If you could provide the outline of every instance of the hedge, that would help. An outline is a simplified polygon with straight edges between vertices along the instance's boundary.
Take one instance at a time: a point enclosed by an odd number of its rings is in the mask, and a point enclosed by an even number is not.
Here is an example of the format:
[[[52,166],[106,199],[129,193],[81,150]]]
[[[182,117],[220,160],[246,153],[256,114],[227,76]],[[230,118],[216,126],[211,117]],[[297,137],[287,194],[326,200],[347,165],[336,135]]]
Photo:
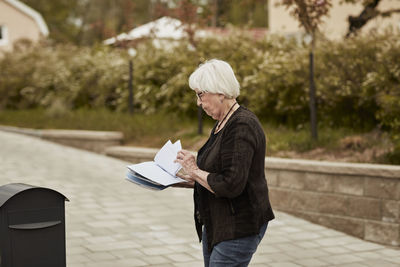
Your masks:
[[[239,102],[249,107],[262,119],[290,125],[294,127],[308,123],[308,48],[294,39],[272,36],[262,40],[255,40],[238,30],[226,38],[211,38],[198,40],[195,49],[185,41],[174,43],[165,43],[162,48],[157,48],[149,41],[141,43],[137,48],[137,55],[133,58],[134,68],[134,99],[136,112],[151,113],[158,111],[172,112],[192,116],[196,115],[195,94],[189,89],[187,79],[199,64],[207,59],[216,58],[228,61],[233,67],[241,85],[241,92]],[[106,107],[113,110],[126,111],[128,94],[128,55],[125,50],[103,46],[87,47],[78,47],[70,45],[54,45],[47,43],[34,45],[21,42],[15,48],[13,52],[7,53],[0,59],[0,109],[22,109],[42,107],[48,108],[71,109]],[[336,41],[320,40],[315,54],[318,119],[320,124],[332,126],[353,127],[361,129],[370,129],[378,126],[398,133],[400,128],[400,32],[389,31],[382,34],[371,34],[345,40]]]

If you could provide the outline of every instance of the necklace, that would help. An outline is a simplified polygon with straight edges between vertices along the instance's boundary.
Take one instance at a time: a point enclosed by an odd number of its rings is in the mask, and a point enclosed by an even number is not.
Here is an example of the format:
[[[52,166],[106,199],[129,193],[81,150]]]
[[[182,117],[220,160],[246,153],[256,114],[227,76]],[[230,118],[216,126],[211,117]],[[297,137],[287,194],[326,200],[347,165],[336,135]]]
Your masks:
[[[223,123],[227,117],[230,113],[233,108],[237,103],[238,102],[234,102],[234,103],[230,108],[227,113],[224,117],[218,124],[216,128],[215,132],[218,132],[220,129],[220,127]]]

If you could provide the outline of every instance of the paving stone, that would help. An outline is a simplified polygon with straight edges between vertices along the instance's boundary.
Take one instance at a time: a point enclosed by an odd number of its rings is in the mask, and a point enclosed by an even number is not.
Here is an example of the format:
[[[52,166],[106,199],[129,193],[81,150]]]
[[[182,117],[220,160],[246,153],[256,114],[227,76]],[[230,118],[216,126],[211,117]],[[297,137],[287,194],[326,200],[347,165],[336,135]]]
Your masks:
[[[399,257],[400,255],[400,249],[390,249],[384,248],[386,249],[382,249],[378,251],[377,252],[384,256],[393,257]]]
[[[180,267],[189,267],[187,266],[194,267],[202,267],[204,266],[203,262],[195,261],[193,262],[178,263],[174,263],[173,266]]]
[[[333,246],[331,247],[322,247],[321,250],[325,251],[330,254],[345,254],[351,252],[351,250],[342,246]]]
[[[320,259],[329,263],[333,265],[339,265],[343,264],[352,263],[359,261],[362,259],[353,255],[347,254],[341,254],[343,255],[326,256]]]
[[[319,249],[315,248],[311,249],[302,249],[290,251],[285,251],[285,253],[297,260],[300,259],[301,259],[320,258],[324,256],[326,256],[330,255],[329,253]]]
[[[271,262],[288,262],[295,259],[294,257],[289,255],[285,253],[272,253],[274,254],[269,254],[269,258],[271,259]]]
[[[365,259],[369,260],[374,259],[380,259],[385,258],[379,252],[375,251],[368,251],[366,252],[358,252],[352,253],[352,255],[356,256],[365,260]]]
[[[66,233],[67,237],[71,238],[78,237],[88,237],[91,235],[88,232],[84,231],[69,231]]]
[[[322,235],[318,233],[312,233],[303,231],[303,229],[299,228],[297,230],[301,232],[291,233],[290,234],[291,240],[297,240],[301,241],[306,240],[312,240],[316,239],[321,238]]]
[[[124,250],[109,251],[110,253],[120,259],[138,258],[140,258],[145,259],[146,257],[140,250],[134,249],[122,249]]]
[[[152,266],[155,265],[164,264],[168,264],[170,261],[171,260],[163,256],[152,256],[150,257],[143,257],[142,259],[147,263]]]
[[[282,261],[280,262],[276,262],[268,263],[268,266],[273,267],[300,267],[305,265],[303,265],[295,264],[295,263],[287,261]]]
[[[276,247],[282,251],[291,252],[291,251],[295,251],[295,252],[300,250],[301,249],[297,246],[293,244],[289,243],[282,243],[280,244],[276,244]]]
[[[110,253],[106,252],[95,252],[97,253],[93,253],[87,254],[87,257],[95,261],[101,262],[107,260],[113,260],[118,258]]]
[[[359,263],[364,264],[365,267],[398,267],[399,265],[400,264],[390,262],[385,259],[381,258],[382,259],[374,259],[366,261],[361,262]]]
[[[400,265],[400,256],[396,256],[398,257],[392,257],[387,259],[387,261],[398,264]]]
[[[343,236],[339,237],[334,237],[322,238],[315,241],[317,243],[321,245],[322,246],[342,246],[348,244],[354,243],[354,240],[358,240],[356,238],[348,236]]]
[[[109,236],[95,236],[97,237],[92,237],[86,238],[84,239],[90,243],[96,244],[99,243],[106,243],[113,242],[117,241],[113,238]]]
[[[31,137],[8,133],[0,132],[0,185],[15,182],[19,182],[51,188],[65,194],[70,201],[66,203],[66,231],[67,263],[69,267],[88,267],[175,266],[190,267],[203,266],[202,248],[198,241],[194,226],[192,191],[187,189],[171,188],[158,192],[149,191],[128,182],[124,179],[127,162],[86,151],[59,145]],[[365,267],[386,266],[400,266],[400,250],[361,240],[342,233],[275,210],[276,219],[270,222],[265,236],[259,246],[250,266],[309,267],[318,266]],[[350,190],[360,190],[351,184],[347,188],[335,182],[334,186],[326,185],[320,184],[321,192],[327,190],[339,190],[345,194]],[[390,208],[392,204],[388,199],[386,216],[392,218],[399,217]],[[375,195],[371,187],[368,192]]]
[[[107,220],[105,221],[101,221],[87,222],[86,224],[91,227],[100,228],[108,228],[121,227],[125,225],[119,221],[115,220]]]
[[[155,255],[167,255],[174,252],[170,249],[164,246],[157,246],[159,247],[154,247],[144,248],[140,250],[145,254],[150,256]]]
[[[187,254],[183,253],[177,253],[173,254],[169,254],[165,256],[175,262],[189,262],[194,260],[194,258]]]
[[[123,242],[106,243],[98,244],[91,244],[84,246],[88,249],[93,252],[106,251],[110,251],[124,249],[133,249],[140,248],[140,246],[138,243],[131,241],[125,241]]]
[[[313,267],[318,267],[325,266],[329,265],[327,263],[322,261],[318,259],[312,258],[308,259],[300,259],[296,261],[296,264],[298,264],[302,266]]]
[[[302,242],[297,241],[296,244],[298,246],[302,248],[320,248],[320,245],[315,242],[309,241],[300,241]]]
[[[83,263],[68,263],[68,267],[84,267],[87,266]]]
[[[72,246],[74,247],[69,247],[67,251],[66,249],[67,258],[69,256],[67,255],[80,254],[85,254],[89,252],[87,249],[82,246]]]
[[[78,254],[74,254],[76,255],[69,255],[68,259],[67,260],[67,264],[72,263],[70,264],[79,263],[85,263],[90,262],[90,258],[86,255]]]
[[[257,247],[257,252],[260,254],[268,254],[281,252],[282,250],[276,247],[277,246],[267,245],[269,246],[263,245],[263,243],[262,242],[258,248]]]
[[[344,247],[351,249],[349,250],[358,251],[368,251],[377,250],[383,248],[383,247],[384,246],[373,243],[367,242],[362,241],[364,242],[359,241],[361,242],[359,242],[352,244],[344,245]]]
[[[364,267],[366,266],[362,264],[364,263],[352,263],[348,264],[341,264],[336,266],[345,267]]]

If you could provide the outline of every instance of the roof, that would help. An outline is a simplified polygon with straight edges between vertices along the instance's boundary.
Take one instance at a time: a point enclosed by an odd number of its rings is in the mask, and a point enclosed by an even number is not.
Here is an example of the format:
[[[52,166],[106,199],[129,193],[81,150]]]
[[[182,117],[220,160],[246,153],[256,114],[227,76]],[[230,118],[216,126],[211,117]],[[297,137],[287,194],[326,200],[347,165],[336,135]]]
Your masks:
[[[47,25],[44,20],[40,13],[23,3],[17,0],[3,0],[6,2],[17,9],[24,13],[33,19],[37,24],[41,32],[44,36],[48,36],[49,32]]]
[[[118,36],[107,39],[103,43],[107,45],[111,45],[118,41],[125,41],[139,39],[149,37],[160,39],[172,39],[177,40],[182,38],[186,36],[186,34],[182,27],[182,22],[176,19],[169,17],[163,17],[156,20],[142,25],[137,27],[126,33],[119,34]]]

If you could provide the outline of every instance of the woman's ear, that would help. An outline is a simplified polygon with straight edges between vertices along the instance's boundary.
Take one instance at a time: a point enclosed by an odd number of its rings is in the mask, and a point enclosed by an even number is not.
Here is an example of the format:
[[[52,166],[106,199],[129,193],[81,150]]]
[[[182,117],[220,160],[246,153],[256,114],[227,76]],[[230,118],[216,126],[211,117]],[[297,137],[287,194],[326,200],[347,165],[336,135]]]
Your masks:
[[[222,94],[220,94],[220,103],[224,103],[223,102],[225,98],[226,97]]]

